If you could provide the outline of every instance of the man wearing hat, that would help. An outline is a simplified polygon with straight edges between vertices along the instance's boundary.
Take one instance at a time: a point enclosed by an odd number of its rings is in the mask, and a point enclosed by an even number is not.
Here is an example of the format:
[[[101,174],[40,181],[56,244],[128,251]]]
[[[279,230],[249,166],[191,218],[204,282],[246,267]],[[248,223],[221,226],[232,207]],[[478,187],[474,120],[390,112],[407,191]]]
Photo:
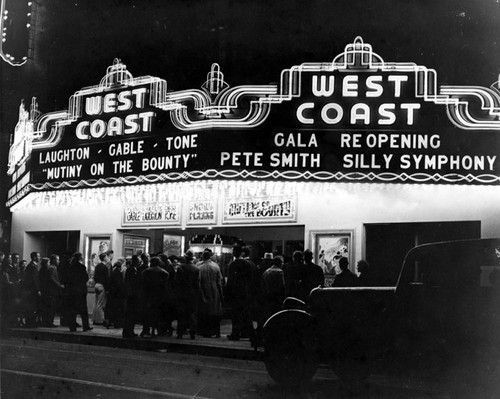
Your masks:
[[[266,253],[265,253],[263,257],[261,262],[258,267],[261,274],[262,275],[265,271],[266,270],[272,266],[273,262],[273,254],[270,252]]]
[[[188,325],[190,332],[190,338],[195,340],[196,324],[196,317],[197,307],[200,290],[200,270],[195,265],[195,256],[192,250],[188,249],[184,256],[184,261],[180,264],[176,273],[177,305],[178,320],[177,335],[177,339],[182,339],[183,334],[186,332]]]

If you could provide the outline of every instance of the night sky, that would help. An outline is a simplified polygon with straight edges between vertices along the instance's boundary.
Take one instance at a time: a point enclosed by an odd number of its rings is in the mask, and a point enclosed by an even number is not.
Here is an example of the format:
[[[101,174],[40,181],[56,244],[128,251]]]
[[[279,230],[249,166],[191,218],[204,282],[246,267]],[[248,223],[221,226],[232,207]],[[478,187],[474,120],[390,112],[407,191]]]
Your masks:
[[[305,62],[329,62],[359,35],[386,61],[412,62],[438,70],[438,84],[489,86],[497,81],[500,70],[500,0],[401,0],[397,1],[267,0],[252,1],[246,0],[135,0],[38,0],[34,57],[25,66],[14,68],[2,61],[0,70],[2,81],[0,110],[1,174],[5,175],[9,137],[16,124],[20,100],[37,96],[41,113],[66,109],[70,95],[84,87],[97,85],[115,58],[120,58],[134,77],[152,75],[166,80],[170,90],[198,88],[203,84],[213,62],[219,63],[227,81],[231,86],[246,84],[266,84],[279,81],[281,70]],[[6,183],[2,182],[1,196],[6,197]]]
[[[69,95],[80,88],[97,84],[115,57],[121,58],[134,76],[154,75],[167,80],[170,89],[177,90],[198,87],[203,83],[212,63],[218,62],[230,85],[251,84],[265,84],[278,81],[281,70],[303,62],[330,61],[359,35],[386,61],[413,62],[438,70],[439,83],[489,85],[496,81],[500,72],[500,3],[495,0],[461,0],[337,1],[325,0],[247,1],[126,0],[42,1],[44,12],[37,27],[40,31],[36,44],[34,65],[24,67],[30,86],[13,84],[2,96],[17,103],[23,97],[38,96],[42,112],[65,109]]]

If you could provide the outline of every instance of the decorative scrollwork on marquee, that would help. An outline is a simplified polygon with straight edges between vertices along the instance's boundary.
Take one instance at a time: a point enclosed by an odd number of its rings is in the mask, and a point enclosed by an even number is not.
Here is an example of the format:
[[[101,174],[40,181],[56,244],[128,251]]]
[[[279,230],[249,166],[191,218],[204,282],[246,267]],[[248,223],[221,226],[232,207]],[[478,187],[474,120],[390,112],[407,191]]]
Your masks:
[[[85,96],[108,91],[118,85],[125,87],[132,87],[149,84],[149,105],[165,111],[169,111],[173,125],[183,131],[210,129],[240,128],[251,129],[263,123],[269,115],[271,106],[282,103],[301,96],[301,88],[302,74],[307,73],[342,71],[397,72],[415,73],[416,78],[415,96],[429,102],[446,106],[448,117],[453,124],[462,129],[485,129],[500,130],[500,98],[499,83],[495,82],[490,88],[475,86],[442,86],[439,90],[437,84],[437,74],[435,70],[410,62],[386,62],[374,52],[371,45],[363,42],[362,37],[357,37],[353,43],[347,45],[342,53],[336,56],[332,62],[318,62],[304,63],[282,71],[279,85],[249,85],[230,87],[225,80],[218,64],[214,63],[201,89],[195,89],[167,92],[167,82],[159,78],[148,76],[134,78],[123,63],[117,59],[108,69],[100,84],[79,90],[70,98],[68,110],[51,113],[52,131],[47,135],[47,117],[38,118],[34,132],[33,149],[52,147],[57,145],[64,130],[59,128],[70,124],[81,118],[83,106],[82,100]],[[469,105],[473,101],[479,101],[481,109],[487,113],[487,118],[474,116]],[[246,109],[241,109],[243,98],[251,99]]]
[[[491,183],[500,181],[500,176],[485,174],[477,176],[472,175],[450,174],[446,175],[422,173],[403,173],[399,174],[390,172],[374,173],[351,172],[347,173],[339,172],[334,173],[322,171],[321,172],[275,171],[221,170],[223,171],[209,170],[205,171],[174,172],[141,176],[114,177],[99,179],[59,182],[49,182],[42,184],[30,184],[31,189],[37,191],[73,188],[83,188],[129,184],[174,182],[189,179],[196,180],[210,178],[236,179],[240,178],[257,180],[269,178],[301,181],[305,180],[324,181],[349,181],[354,182],[368,180],[382,183],[411,181],[415,183],[437,182],[454,183]]]

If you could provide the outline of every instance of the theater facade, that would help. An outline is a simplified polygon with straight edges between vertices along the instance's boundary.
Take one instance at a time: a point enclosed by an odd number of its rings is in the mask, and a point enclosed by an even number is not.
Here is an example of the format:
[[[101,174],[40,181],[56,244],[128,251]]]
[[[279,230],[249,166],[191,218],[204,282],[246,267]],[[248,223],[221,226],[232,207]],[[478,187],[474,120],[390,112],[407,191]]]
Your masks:
[[[27,257],[32,250],[47,255],[53,252],[83,251],[91,273],[97,253],[112,248],[118,258],[144,251],[182,254],[189,246],[199,252],[208,247],[214,249],[223,267],[230,260],[231,246],[238,242],[249,245],[256,260],[268,252],[290,256],[294,250],[310,248],[327,275],[334,272],[339,256],[347,256],[353,269],[357,260],[366,258],[384,277],[389,285],[395,282],[404,254],[415,244],[452,239],[500,237],[500,89],[498,80],[489,87],[441,85],[436,71],[419,64],[387,61],[359,36],[332,60],[305,63],[284,69],[274,84],[229,86],[219,65],[213,64],[206,77],[200,77],[200,89],[169,88],[165,79],[151,76],[134,77],[121,60],[114,61],[98,84],[77,90],[69,100],[67,110],[40,113],[35,97],[30,104],[21,104],[9,154],[9,171],[12,181],[7,204],[13,212],[11,250]]]

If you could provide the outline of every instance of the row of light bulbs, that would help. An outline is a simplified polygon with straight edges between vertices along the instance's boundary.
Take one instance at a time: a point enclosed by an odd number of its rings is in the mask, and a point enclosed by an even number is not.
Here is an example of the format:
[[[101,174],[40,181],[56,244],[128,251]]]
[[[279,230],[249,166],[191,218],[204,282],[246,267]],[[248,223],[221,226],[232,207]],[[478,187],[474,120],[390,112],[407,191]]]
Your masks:
[[[4,60],[8,63],[13,66],[20,66],[26,63],[28,57],[24,55],[20,61],[16,61],[15,57],[7,53],[4,53],[3,49],[0,49],[0,54]],[[3,10],[3,14],[1,23],[2,27],[2,40],[1,47],[7,40],[7,27],[5,23],[8,19],[8,15],[9,11],[7,10]],[[30,29],[31,25],[28,21],[25,28]],[[32,7],[33,3],[31,1],[27,3],[28,7]],[[31,11],[27,13],[27,17],[31,17],[32,14]]]
[[[67,190],[41,191],[32,192],[10,208],[12,212],[24,209],[36,209],[50,207],[72,207],[110,204],[121,205],[139,203],[158,203],[175,202],[183,199],[196,200],[217,200],[222,197],[232,198],[287,197],[307,193],[313,196],[334,193],[341,195],[380,190],[395,190],[399,191],[412,189],[411,185],[397,184],[379,184],[373,185],[360,183],[275,181],[213,180],[211,181],[204,180],[200,181],[178,182],[155,184],[86,188]],[[433,189],[433,185],[419,185],[419,191]]]

